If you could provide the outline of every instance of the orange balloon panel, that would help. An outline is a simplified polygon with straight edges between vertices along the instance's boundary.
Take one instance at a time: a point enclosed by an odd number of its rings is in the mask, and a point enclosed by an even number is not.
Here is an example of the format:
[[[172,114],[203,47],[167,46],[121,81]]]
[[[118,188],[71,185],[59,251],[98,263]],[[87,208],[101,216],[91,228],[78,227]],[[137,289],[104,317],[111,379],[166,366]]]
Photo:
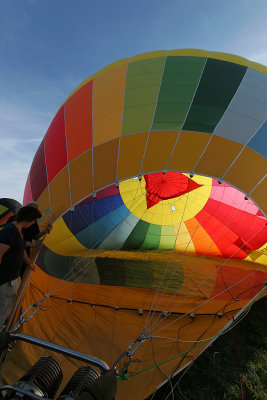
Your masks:
[[[103,359],[111,366],[118,357],[138,335],[143,328],[147,318],[150,304],[142,299],[145,292],[122,289],[113,290],[103,286],[97,289],[91,287],[88,291],[87,284],[77,283],[70,286],[59,280],[49,277],[38,269],[31,277],[28,288],[23,299],[21,312],[25,311],[33,302],[39,301],[43,294],[58,286],[56,290],[42,304],[39,310],[31,320],[23,324],[21,332],[33,336],[67,347],[71,345],[71,349]],[[179,356],[159,367],[155,367],[126,380],[118,382],[118,390],[116,399],[136,399],[140,395],[143,399],[153,392],[160,383],[173,373],[176,368],[180,369],[198,356],[207,344],[205,340],[213,337],[231,320],[246,303],[247,299],[234,302],[228,295],[224,298],[213,299],[209,304],[203,297],[203,293],[198,291],[188,299],[188,304],[184,306],[183,311],[175,310],[166,320],[159,312],[163,304],[154,315],[150,323],[157,322],[158,326],[154,331],[152,337],[143,344],[134,355],[128,370],[128,375],[140,372],[147,368],[174,357]],[[23,344],[18,341],[12,352],[7,354],[7,358],[1,369],[1,375],[9,382],[16,382],[32,364],[44,355],[52,355],[57,358],[63,369],[64,378],[62,388],[81,363],[29,344]],[[193,319],[189,314],[185,315],[185,309],[189,311],[198,306],[199,302],[203,302],[203,309],[200,313],[196,310]],[[210,261],[208,271],[215,271],[215,263]],[[186,262],[190,271],[192,267],[192,261],[190,257]],[[199,283],[192,275],[192,287]],[[128,308],[134,299],[137,308]],[[206,289],[214,284],[214,280],[207,285]],[[240,262],[235,261],[233,265],[237,267]],[[195,349],[201,342],[205,345]],[[181,298],[176,298],[175,303],[180,302]],[[186,290],[192,291],[189,284]],[[178,356],[187,351],[184,355]]]

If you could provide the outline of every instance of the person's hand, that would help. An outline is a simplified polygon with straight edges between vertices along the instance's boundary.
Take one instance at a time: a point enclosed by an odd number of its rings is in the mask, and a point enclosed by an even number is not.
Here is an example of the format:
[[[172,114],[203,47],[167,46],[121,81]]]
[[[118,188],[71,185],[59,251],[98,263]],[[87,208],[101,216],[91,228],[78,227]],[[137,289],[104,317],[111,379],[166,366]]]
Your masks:
[[[28,266],[31,271],[35,271],[36,270],[36,266],[33,264],[29,264]]]
[[[49,224],[46,229],[46,232],[49,234],[51,231],[53,227],[53,225]]]
[[[32,248],[36,248],[41,246],[42,245],[42,241],[37,239],[36,240],[32,240],[31,245]]]

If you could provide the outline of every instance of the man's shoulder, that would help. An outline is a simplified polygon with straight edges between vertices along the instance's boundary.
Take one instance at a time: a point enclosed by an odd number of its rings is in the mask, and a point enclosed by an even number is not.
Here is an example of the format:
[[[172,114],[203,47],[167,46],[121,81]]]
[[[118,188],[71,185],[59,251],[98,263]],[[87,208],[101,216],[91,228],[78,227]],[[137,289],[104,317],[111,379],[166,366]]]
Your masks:
[[[7,224],[0,230],[0,235],[2,234],[6,234],[4,233],[14,231],[16,230],[16,228],[12,222],[11,222]]]
[[[16,228],[13,223],[8,223],[4,228],[0,230],[0,241],[1,243],[1,239],[7,238],[11,237],[16,236],[17,229]]]

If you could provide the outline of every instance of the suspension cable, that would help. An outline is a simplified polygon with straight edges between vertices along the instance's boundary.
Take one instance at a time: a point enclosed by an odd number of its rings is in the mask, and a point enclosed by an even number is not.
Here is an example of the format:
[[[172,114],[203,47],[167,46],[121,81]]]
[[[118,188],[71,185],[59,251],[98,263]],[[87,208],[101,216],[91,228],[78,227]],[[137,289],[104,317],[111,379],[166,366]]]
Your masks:
[[[159,299],[155,309],[152,311],[155,302],[164,279],[169,267],[173,253],[174,253],[177,240],[180,230],[181,225],[183,220],[189,195],[189,193],[187,193],[186,201],[184,207],[183,212],[177,232],[174,243],[173,248],[168,258],[165,269],[155,295],[153,300],[151,304],[150,310],[147,316],[147,318],[145,322],[144,328],[145,330],[148,324],[152,319],[159,304],[161,299],[165,292],[167,288],[169,283],[177,270],[179,265],[178,262],[176,268],[170,279],[169,279],[165,288]],[[192,181],[190,181],[189,186],[191,182]],[[152,313],[152,317],[151,314],[151,312]]]
[[[239,248],[214,271],[198,285],[198,288],[196,289],[188,295],[177,305],[167,314],[170,314],[186,301],[189,298],[197,291],[197,289],[203,286],[204,283],[206,282],[219,270],[238,252],[240,248],[242,248],[255,236],[264,228],[265,228],[265,225],[264,225],[255,233]],[[173,296],[169,302],[165,307],[163,311],[166,310],[167,306],[172,302],[175,296]],[[157,321],[159,318],[158,316],[157,319],[152,326],[154,329],[158,324],[159,326],[159,322],[157,325]],[[166,315],[163,319],[163,320],[166,319],[167,316]],[[161,320],[160,323],[162,322]]]
[[[203,303],[197,306],[188,312],[184,314],[179,318],[178,318],[166,325],[162,328],[155,332],[156,333],[158,333],[164,329],[165,329],[174,323],[183,318],[187,315],[191,315],[189,314],[211,301],[215,298],[226,292],[229,289],[224,289],[224,290],[215,295],[214,296]],[[236,286],[240,283],[248,278],[248,277],[265,268],[265,266],[261,266],[263,267],[256,269],[258,270],[253,271],[245,277],[241,279],[237,282],[233,284],[228,288],[231,288]],[[265,288],[265,285],[264,286]]]
[[[183,285],[189,280],[191,276],[197,268],[202,262],[205,258],[205,257],[211,248],[215,243],[222,234],[223,236],[223,232],[221,232],[213,241],[206,251],[202,256],[199,261],[186,278],[183,282]],[[179,287],[175,293],[174,293],[172,297],[162,311],[163,314],[169,304],[171,304],[171,303],[176,296],[180,289]],[[185,254],[185,252],[196,231],[200,225],[200,223],[199,222],[186,248],[178,262],[179,263],[180,263]],[[225,226],[223,231],[225,230],[235,216],[238,210],[236,209],[232,216],[228,221],[228,222]],[[159,319],[159,315],[158,317],[154,323],[156,323],[157,319]],[[199,286],[197,286],[197,290],[199,290]]]
[[[229,323],[222,331],[210,338],[206,339],[201,343],[177,355],[157,364],[155,364],[144,369],[127,375],[124,372],[121,376],[117,377],[117,381],[128,379],[132,377],[140,374],[147,371],[155,368],[159,366],[159,365],[163,365],[180,357],[187,354],[192,351],[201,347],[210,342],[215,340],[222,335],[228,332],[235,326],[240,323],[244,316],[243,314],[247,315],[247,314],[250,310],[252,306],[255,302],[260,293],[265,289],[266,285],[265,284],[262,288],[252,300],[248,311],[246,310],[240,314],[232,322],[230,319]]]
[[[63,290],[77,282],[91,263],[98,257],[96,256],[91,258],[89,262],[84,265],[81,269],[77,271],[73,274],[70,269],[59,282],[46,294],[37,302],[34,303],[22,314],[17,322],[11,330],[13,333],[25,322],[29,321],[35,314],[39,309],[40,304],[45,300],[51,296],[51,294],[60,289]],[[34,307],[34,312],[27,319],[23,317]],[[105,232],[98,240],[96,243],[96,245],[100,244],[105,236]],[[71,276],[73,279],[73,281],[66,284],[65,281],[69,279]],[[134,197],[131,207],[135,204],[135,199]],[[84,254],[89,254],[91,251],[91,249],[87,249],[89,250]],[[69,230],[69,239],[70,241],[71,228]],[[137,186],[135,198],[137,194],[138,188]],[[76,265],[77,266],[81,261],[80,259]],[[71,214],[71,225],[72,223],[72,212]],[[140,181],[139,184],[140,186]]]

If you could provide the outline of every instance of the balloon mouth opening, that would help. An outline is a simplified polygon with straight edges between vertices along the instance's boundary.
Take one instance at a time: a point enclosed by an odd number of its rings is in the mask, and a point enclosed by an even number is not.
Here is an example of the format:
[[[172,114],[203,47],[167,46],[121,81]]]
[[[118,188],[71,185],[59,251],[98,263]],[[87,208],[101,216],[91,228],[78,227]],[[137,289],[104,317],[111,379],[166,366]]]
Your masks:
[[[245,200],[243,193],[227,183],[217,179],[196,174],[190,178],[190,174],[173,171],[166,171],[131,177],[99,190],[95,196],[91,195],[76,205],[55,222],[52,232],[47,236],[37,261],[43,270],[56,277],[61,276],[60,269],[67,272],[72,264],[74,270],[96,258],[102,266],[102,260],[121,264],[128,263],[178,263],[181,256],[192,262],[197,258],[212,259],[219,264],[224,260],[231,259],[244,262],[264,264],[266,237],[256,230],[262,230],[266,223],[266,218],[251,199]],[[96,272],[90,277],[96,284],[99,274],[98,267],[90,268]]]

